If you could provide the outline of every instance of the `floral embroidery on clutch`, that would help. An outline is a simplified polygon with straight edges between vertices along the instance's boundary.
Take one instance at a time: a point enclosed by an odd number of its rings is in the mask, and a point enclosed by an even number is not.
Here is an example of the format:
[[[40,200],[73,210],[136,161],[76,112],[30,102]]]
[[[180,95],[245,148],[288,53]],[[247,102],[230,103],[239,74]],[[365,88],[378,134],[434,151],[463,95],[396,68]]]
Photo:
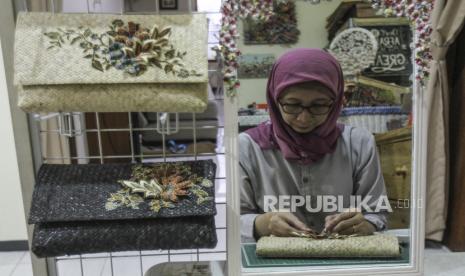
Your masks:
[[[192,174],[189,167],[181,164],[158,164],[150,166],[137,165],[133,169],[132,175],[130,180],[122,180],[118,181],[124,188],[115,193],[111,193],[105,206],[106,210],[113,210],[122,206],[129,207],[133,209],[139,209],[139,204],[148,199],[150,208],[153,212],[159,212],[161,208],[173,208],[175,204],[182,198],[190,195],[196,197],[196,204],[199,205],[205,202],[214,199],[201,187],[210,188],[214,184],[208,179]]]
[[[107,32],[99,34],[94,32],[88,28],[80,27],[77,29],[68,29],[64,30],[58,27],[57,31],[44,33],[50,40],[48,49],[59,48],[67,42],[71,45],[78,43],[79,47],[83,50],[84,58],[91,60],[91,65],[95,69],[103,72],[113,67],[119,70],[123,70],[133,76],[138,76],[146,72],[148,67],[156,67],[163,70],[166,74],[171,73],[181,78],[187,78],[190,76],[202,76],[194,70],[189,70],[184,67],[183,60],[187,53],[178,51],[169,40],[172,31],[171,27],[159,28],[156,24],[150,29],[142,27],[138,24],[130,21],[126,25],[121,19],[115,19],[111,24]]]

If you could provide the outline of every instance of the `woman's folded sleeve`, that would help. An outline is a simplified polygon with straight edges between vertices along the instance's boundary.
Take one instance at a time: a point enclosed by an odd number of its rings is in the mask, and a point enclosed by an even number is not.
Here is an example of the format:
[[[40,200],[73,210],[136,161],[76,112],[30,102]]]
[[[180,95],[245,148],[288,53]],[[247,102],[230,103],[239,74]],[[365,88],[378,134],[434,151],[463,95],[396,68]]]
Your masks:
[[[371,133],[366,132],[364,135],[360,135],[359,142],[354,145],[358,145],[357,154],[355,163],[354,194],[361,196],[363,202],[367,203],[368,209],[361,205],[365,219],[374,225],[377,231],[387,230],[387,215],[389,210],[391,210],[387,196],[379,158],[374,137]]]
[[[252,164],[250,154],[247,138],[240,136],[239,157],[239,174],[240,196],[240,201],[241,211],[240,220],[241,238],[242,242],[255,242],[254,231],[254,223],[255,219],[261,212],[260,212],[255,200],[255,190],[253,186],[253,170],[251,164]]]

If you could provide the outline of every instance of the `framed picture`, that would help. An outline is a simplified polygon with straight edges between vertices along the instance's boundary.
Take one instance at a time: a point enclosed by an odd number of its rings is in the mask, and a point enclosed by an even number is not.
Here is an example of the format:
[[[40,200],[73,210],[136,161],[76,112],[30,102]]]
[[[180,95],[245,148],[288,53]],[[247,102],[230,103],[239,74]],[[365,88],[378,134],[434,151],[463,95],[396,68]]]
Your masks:
[[[162,10],[177,10],[178,8],[178,1],[176,0],[159,0],[159,9]]]
[[[238,77],[245,79],[254,79],[267,78],[271,70],[271,68],[275,60],[274,55],[270,54],[245,54],[239,57],[239,62]]]
[[[274,1],[274,13],[266,23],[260,20],[255,20],[251,18],[244,20],[244,44],[247,45],[274,44],[294,44],[298,42],[300,33],[298,26],[296,11],[296,4],[291,1],[284,1],[278,2]]]

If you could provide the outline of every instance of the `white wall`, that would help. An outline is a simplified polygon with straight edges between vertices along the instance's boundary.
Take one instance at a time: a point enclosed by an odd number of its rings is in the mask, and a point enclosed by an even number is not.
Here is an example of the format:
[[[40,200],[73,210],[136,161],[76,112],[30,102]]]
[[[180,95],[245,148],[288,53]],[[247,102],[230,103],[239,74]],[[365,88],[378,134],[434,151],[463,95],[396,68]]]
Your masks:
[[[120,0],[88,0],[88,4],[86,4],[86,1],[66,0],[62,0],[62,12],[67,12],[71,13],[76,12],[86,13],[89,8],[89,12],[102,13],[121,13],[123,10],[122,6],[124,1]],[[157,2],[154,0],[144,0],[130,1],[126,0],[124,3],[124,10],[129,11],[131,6],[133,12],[154,12],[157,8]],[[187,0],[178,0],[178,9],[174,11],[170,10],[161,10],[160,13],[172,13],[187,12],[189,9],[189,4]],[[208,0],[213,3],[215,7],[218,6],[219,0]],[[192,5],[195,5],[194,1],[192,1]]]
[[[319,5],[314,5],[307,1],[296,1],[296,9],[298,29],[300,30],[299,42],[290,46],[282,45],[244,45],[242,40],[243,34],[242,24],[239,22],[239,30],[241,37],[237,45],[243,54],[272,54],[277,58],[286,51],[292,48],[300,48],[304,47],[315,48],[323,48],[328,44],[326,28],[325,30],[326,19],[337,7],[341,1],[339,0],[334,0],[330,1],[321,1]],[[265,95],[267,79],[241,79],[241,85],[238,91],[239,107],[245,107],[252,102],[265,103],[266,99]]]
[[[18,162],[16,154],[11,114],[6,80],[5,69],[1,47],[1,39],[0,41],[0,221],[0,241],[17,240],[27,240],[27,234],[26,227],[18,167]]]
[[[105,0],[95,1],[89,0],[87,5],[86,1],[66,0],[62,0],[62,12],[65,13],[75,13],[73,12],[87,13],[89,7],[89,12],[107,12],[120,13],[122,9],[121,5],[123,1],[117,0]]]

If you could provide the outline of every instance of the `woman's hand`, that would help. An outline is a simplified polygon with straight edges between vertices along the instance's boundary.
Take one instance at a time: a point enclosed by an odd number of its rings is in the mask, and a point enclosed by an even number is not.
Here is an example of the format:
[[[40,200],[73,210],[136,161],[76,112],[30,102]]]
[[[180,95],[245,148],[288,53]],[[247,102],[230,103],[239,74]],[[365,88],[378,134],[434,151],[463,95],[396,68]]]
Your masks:
[[[373,234],[376,230],[374,226],[370,222],[366,220],[361,212],[348,210],[349,211],[327,216],[325,219],[325,228],[327,232],[348,235],[356,234],[361,235],[369,235]]]
[[[257,234],[257,238],[270,235],[286,237],[284,236],[296,236],[292,233],[311,232],[315,232],[309,228],[294,215],[292,213],[284,212],[271,212],[258,215],[255,220],[255,233]]]

